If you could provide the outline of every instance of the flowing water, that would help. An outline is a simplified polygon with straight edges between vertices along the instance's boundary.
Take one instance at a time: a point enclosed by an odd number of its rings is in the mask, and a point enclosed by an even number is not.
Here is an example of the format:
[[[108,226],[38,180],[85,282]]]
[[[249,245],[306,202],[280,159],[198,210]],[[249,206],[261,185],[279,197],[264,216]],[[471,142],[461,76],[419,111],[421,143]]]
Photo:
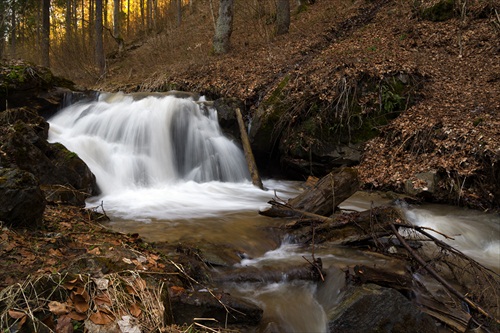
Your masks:
[[[89,208],[102,205],[112,220],[108,226],[123,232],[138,233],[148,241],[187,242],[205,241],[220,244],[229,244],[244,251],[250,259],[243,260],[239,265],[259,267],[264,270],[266,265],[289,265],[304,261],[303,256],[310,256],[310,250],[299,247],[288,239],[278,240],[270,238],[266,228],[278,225],[278,220],[261,216],[257,213],[276,195],[281,198],[290,198],[300,192],[300,183],[269,179],[263,181],[267,191],[259,190],[251,184],[243,153],[239,146],[224,136],[218,125],[216,111],[205,104],[203,98],[188,97],[179,98],[171,94],[158,94],[147,96],[118,94],[102,94],[95,100],[75,103],[62,110],[50,120],[49,141],[62,143],[81,157],[95,174],[102,194],[87,201]],[[353,264],[370,263],[384,264],[384,260],[350,249],[339,247],[323,252],[318,248],[316,255],[321,257],[328,273],[327,282],[319,286],[310,282],[287,281],[286,275],[281,283],[239,284],[225,286],[233,293],[257,302],[264,310],[263,330],[268,323],[275,323],[286,332],[325,331],[327,322],[326,314],[336,303],[344,279],[340,268]],[[455,237],[447,242],[499,272],[500,252],[500,216],[439,205],[426,205],[415,208],[402,207],[407,218],[413,223],[434,228]],[[374,205],[387,204],[390,200],[369,194],[359,193],[342,204],[341,208],[361,211]]]

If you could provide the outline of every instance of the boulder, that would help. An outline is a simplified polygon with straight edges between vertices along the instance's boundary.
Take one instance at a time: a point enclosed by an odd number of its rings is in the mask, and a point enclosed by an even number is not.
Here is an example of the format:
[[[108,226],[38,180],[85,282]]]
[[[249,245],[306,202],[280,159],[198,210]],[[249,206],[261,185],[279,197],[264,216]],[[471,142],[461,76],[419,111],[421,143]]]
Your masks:
[[[0,112],[0,150],[2,154],[0,158],[0,167],[20,168],[35,175],[43,185],[61,185],[79,195],[69,201],[77,201],[79,205],[84,205],[84,199],[98,193],[95,177],[85,163],[74,153],[69,151],[62,145],[58,143],[51,144],[46,141],[49,125],[44,119],[33,112],[24,108]]]
[[[221,326],[225,324],[233,326],[234,325],[256,326],[260,323],[263,314],[263,310],[254,304],[244,300],[235,298],[228,294],[218,292],[214,294],[205,289],[192,291],[188,291],[182,288],[170,287],[170,304],[174,321],[178,325],[193,323],[195,318],[204,318],[207,320],[201,322],[205,325],[214,325]]]
[[[328,332],[341,332],[346,333],[371,332],[376,333],[389,332],[419,332],[424,333],[437,332],[437,328],[433,320],[427,315],[422,312],[399,292],[393,289],[381,287],[373,284],[366,284],[366,285],[351,287],[346,291],[341,301],[338,305],[328,312]]]
[[[18,169],[4,168],[0,168],[0,220],[13,227],[27,227],[29,228],[41,226],[46,203],[44,196],[39,186],[38,181],[34,175],[28,172]]]
[[[238,123],[235,112],[236,109],[245,110],[244,103],[239,100],[235,98],[220,98],[214,101],[213,105],[217,111],[217,115],[219,124],[225,135],[229,137],[235,141],[241,143],[240,137],[240,133]]]

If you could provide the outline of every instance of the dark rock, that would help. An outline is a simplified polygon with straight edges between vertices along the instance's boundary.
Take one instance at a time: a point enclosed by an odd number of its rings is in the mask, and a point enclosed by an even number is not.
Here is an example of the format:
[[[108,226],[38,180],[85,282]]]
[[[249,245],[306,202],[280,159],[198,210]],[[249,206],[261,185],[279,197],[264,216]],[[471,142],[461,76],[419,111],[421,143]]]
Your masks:
[[[214,101],[213,105],[217,111],[217,115],[219,124],[225,135],[238,142],[241,142],[239,128],[237,119],[234,109],[239,108],[242,113],[245,109],[244,103],[235,98],[220,98]]]
[[[400,293],[393,289],[385,288],[371,284],[367,284],[359,287],[351,287],[344,295],[339,305],[329,311],[328,316],[329,320],[328,327],[329,332],[357,333],[360,332],[416,332],[420,332],[425,333],[438,331],[433,320],[427,315],[422,312]]]
[[[28,172],[18,169],[4,168],[0,168],[0,220],[14,227],[37,227],[41,226],[46,203],[42,192],[39,187],[38,181],[34,175]]]
[[[75,188],[62,185],[56,185],[42,185],[41,188],[47,201],[52,204],[63,204],[75,206],[85,207],[85,201],[88,197],[88,194],[74,189]]]
[[[227,294],[223,293],[214,292],[214,296],[206,290],[194,291],[188,291],[184,290],[180,292],[171,293],[170,297],[170,301],[174,322],[181,325],[185,323],[190,324],[194,322],[194,318],[214,318],[216,322],[208,320],[202,323],[209,326],[215,324],[219,326],[225,323],[229,325],[240,325],[257,326],[260,322],[262,318],[263,310],[255,305],[244,300],[235,298]]]
[[[427,172],[415,174],[414,179],[407,180],[405,184],[405,192],[409,195],[428,199],[434,195],[438,189],[437,185],[439,178],[437,171],[433,170]]]
[[[13,61],[0,64],[0,111],[11,108],[26,106],[33,110],[35,110],[41,114],[54,112],[61,104],[66,93],[75,88],[75,85],[71,81],[63,79],[53,75],[49,69],[20,61]]]
[[[19,168],[35,175],[43,185],[62,185],[71,190],[85,193],[87,197],[98,193],[95,177],[87,166],[76,154],[69,151],[62,145],[58,143],[51,144],[46,141],[48,125],[42,117],[35,116],[24,108],[17,111],[2,112],[0,119],[0,150],[2,154],[0,161],[0,166],[5,167]],[[75,199],[80,205],[84,204],[79,195]]]

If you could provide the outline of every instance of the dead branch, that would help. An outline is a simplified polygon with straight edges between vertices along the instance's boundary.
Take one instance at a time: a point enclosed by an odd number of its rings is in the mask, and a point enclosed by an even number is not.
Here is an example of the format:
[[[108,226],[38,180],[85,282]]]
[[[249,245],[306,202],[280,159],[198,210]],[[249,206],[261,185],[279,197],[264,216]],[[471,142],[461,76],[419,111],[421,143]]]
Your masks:
[[[473,309],[486,317],[492,320],[498,325],[500,325],[500,320],[496,318],[490,314],[480,306],[474,302],[457,290],[452,286],[433,269],[428,265],[422,257],[414,251],[402,236],[398,232],[395,225],[391,224],[390,226],[394,234],[405,248],[416,261],[434,278],[439,282],[451,293],[457,297],[464,302]]]

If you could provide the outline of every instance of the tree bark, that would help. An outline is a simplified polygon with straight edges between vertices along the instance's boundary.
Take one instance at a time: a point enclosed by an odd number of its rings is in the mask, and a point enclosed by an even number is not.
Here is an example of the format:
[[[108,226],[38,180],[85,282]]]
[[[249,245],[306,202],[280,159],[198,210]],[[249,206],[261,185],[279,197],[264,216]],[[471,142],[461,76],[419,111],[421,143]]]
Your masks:
[[[249,139],[246,132],[246,128],[240,110],[236,107],[235,111],[237,119],[239,126],[242,144],[249,171],[251,175],[253,185],[258,187],[262,190],[264,188],[260,177],[258,171],[252,151]]]
[[[351,168],[343,168],[337,171],[334,171],[322,178],[310,189],[305,191],[293,199],[289,200],[289,205],[297,209],[324,216],[330,216],[338,205],[355,193],[359,188],[360,184],[356,170]]]
[[[276,34],[279,35],[287,34],[289,32],[290,20],[290,4],[289,0],[278,0],[277,2],[276,25]]]
[[[232,33],[233,14],[234,8],[234,0],[220,0],[219,11],[219,15],[217,20],[215,32],[213,40],[213,49],[215,54],[224,54],[228,52],[230,47],[230,37]]]
[[[102,4],[102,0],[96,0],[95,3],[96,7],[95,12],[95,38],[96,46],[95,50],[96,62],[100,75],[103,75],[105,72],[105,58],[103,40],[103,17],[102,12],[103,8]]]
[[[49,55],[50,41],[50,0],[43,0],[42,5],[42,44],[41,42],[42,48],[42,65],[46,67],[50,67],[50,59]]]

